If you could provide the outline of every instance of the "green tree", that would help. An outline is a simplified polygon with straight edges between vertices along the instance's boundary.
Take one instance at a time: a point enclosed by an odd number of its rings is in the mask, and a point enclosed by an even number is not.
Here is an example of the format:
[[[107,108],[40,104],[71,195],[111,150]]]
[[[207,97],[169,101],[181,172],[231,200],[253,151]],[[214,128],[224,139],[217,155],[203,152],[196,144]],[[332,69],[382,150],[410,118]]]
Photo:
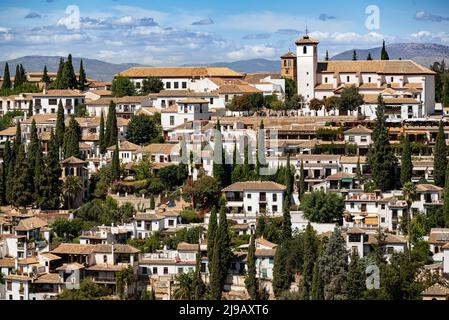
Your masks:
[[[441,121],[439,125],[439,128],[437,136],[436,141],[434,152],[434,180],[436,185],[441,187],[445,187],[445,177],[446,169],[448,164],[447,157],[447,149],[444,130],[444,123]]]
[[[106,145],[106,148],[116,144],[118,140],[118,130],[117,123],[116,108],[116,104],[111,99],[109,106],[106,125],[105,133],[105,137],[104,137]]]
[[[231,260],[232,256],[231,245],[231,241],[229,233],[228,225],[225,208],[223,205],[220,210],[219,220],[218,225],[217,233],[214,246],[218,248],[220,255],[220,262],[221,282],[223,286],[227,275]]]
[[[286,195],[287,205],[290,206],[292,197],[293,195],[293,174],[290,162],[290,155],[289,153],[287,157],[286,172],[285,180],[286,190]]]
[[[24,148],[24,145],[20,144],[18,148],[18,151],[14,167],[14,175],[12,181],[11,190],[10,201],[12,205],[18,208],[25,208],[32,203],[32,178],[31,173],[29,169]]]
[[[79,74],[78,88],[82,91],[84,91],[86,84],[87,81],[85,72],[83,64],[83,60],[81,59],[80,63]]]
[[[118,143],[116,143],[115,150],[114,149],[111,165],[111,176],[113,181],[115,181],[119,179],[120,177],[120,167],[119,150]]]
[[[84,278],[86,279],[81,280],[80,287],[79,289],[64,289],[62,293],[57,296],[57,300],[99,300],[100,298],[111,294],[111,290],[106,287],[95,283],[89,278]]]
[[[287,268],[288,258],[288,249],[283,245],[279,245],[281,246],[276,247],[276,251],[274,259],[273,274],[273,279],[272,284],[274,293],[277,298],[285,291],[290,289],[291,281],[291,275],[289,269]]]
[[[381,51],[381,60],[389,60],[389,56],[387,51],[386,49],[385,40],[383,40],[383,43]]]
[[[100,152],[101,154],[105,154],[107,147],[105,139],[105,131],[104,118],[104,114],[102,109],[101,113],[100,122],[100,126],[99,131],[100,129],[99,136],[99,140]]]
[[[206,287],[202,279],[201,272],[201,252],[199,246],[198,247],[198,251],[196,255],[196,263],[195,270],[193,276],[192,282],[193,292],[193,298],[194,300],[198,300],[202,299],[206,291]]]
[[[81,139],[81,129],[78,123],[72,115],[70,120],[69,125],[64,135],[64,158],[68,158],[73,156],[79,158],[80,154],[79,143]]]
[[[444,218],[444,220],[446,228],[449,228],[449,183],[446,183],[443,192],[443,209],[442,215]],[[446,181],[449,181],[449,164],[446,171]]]
[[[159,93],[164,87],[164,85],[160,78],[156,77],[149,77],[143,80],[141,90],[140,90],[142,94]]]
[[[301,295],[304,300],[310,300],[312,291],[313,277],[313,269],[317,258],[318,244],[318,240],[315,232],[309,222],[306,228],[304,236],[304,253],[302,273],[301,291]]]
[[[66,176],[63,186],[64,193],[67,200],[67,205],[68,209],[72,209],[76,195],[82,190],[82,183],[80,177],[76,176]]]
[[[325,61],[329,61],[329,55],[328,50],[326,50]]]
[[[247,290],[249,296],[251,300],[257,300],[258,285],[257,283],[256,272],[255,249],[255,237],[256,236],[252,235],[250,240],[250,244],[248,248],[247,261],[247,272],[245,280],[245,286]]]
[[[213,255],[213,250],[215,242],[215,238],[217,230],[217,212],[216,207],[213,207],[210,213],[210,214],[207,233],[207,252],[208,262],[212,261]]]
[[[292,238],[291,217],[290,212],[290,204],[287,198],[286,198],[284,202],[283,209],[282,229],[282,235],[283,241],[290,241]]]
[[[369,52],[366,60],[370,61],[373,60],[373,59],[370,52]]]
[[[355,61],[359,60],[357,59],[357,55],[356,50],[353,50],[352,60]]]
[[[128,124],[126,135],[127,140],[138,145],[143,145],[151,143],[160,133],[159,124],[155,123],[152,117],[145,115],[133,115]]]
[[[378,97],[378,104],[376,112],[376,122],[372,138],[373,138],[373,142],[368,153],[368,163],[372,171],[373,180],[377,188],[381,189],[383,191],[391,189],[394,184],[394,175],[395,157],[390,145],[388,127],[386,126],[385,109],[385,104],[381,94]]]
[[[155,198],[153,194],[151,194],[150,199],[150,210],[154,210],[155,208]]]
[[[117,271],[116,278],[116,286],[117,292],[119,295],[121,299],[127,298],[128,296],[129,288],[131,284],[135,281],[135,277],[132,265],[127,267],[128,268],[124,268],[118,272]]]
[[[1,89],[3,90],[7,89],[11,89],[12,85],[10,75],[9,66],[7,62],[6,61],[3,76],[3,80]]]
[[[344,205],[343,198],[335,193],[327,193],[321,190],[304,195],[301,203],[300,207],[304,212],[304,217],[312,222],[329,223],[337,221],[342,217],[344,209]]]
[[[356,300],[361,299],[364,291],[366,287],[365,280],[365,271],[364,266],[361,260],[356,252],[353,252],[351,256],[348,271],[346,283],[347,297],[348,300]]]
[[[43,71],[43,73],[41,81],[47,85],[49,85],[51,81],[50,77],[48,75],[47,67],[45,64]]]
[[[130,79],[126,77],[118,76],[112,82],[112,87],[111,87],[113,95],[116,97],[131,96],[135,94],[135,88],[133,84]]]
[[[345,281],[348,269],[348,256],[346,244],[339,227],[335,227],[334,231],[329,240],[322,254],[319,259],[319,267],[321,271],[324,284],[324,296],[326,300],[341,300],[346,297],[345,286]]]
[[[59,149],[57,141],[54,135],[53,131],[51,131],[50,138],[50,142],[49,149],[45,158],[44,159],[43,178],[45,176],[44,183],[40,184],[39,191],[40,199],[40,207],[43,209],[59,209],[60,203],[61,187],[61,181],[60,179],[62,171],[59,161]]]
[[[305,173],[304,168],[303,161],[301,161],[300,169],[299,186],[299,198],[301,202],[303,198],[306,191],[305,178]]]
[[[62,100],[59,100],[57,112],[57,116],[55,134],[55,140],[56,138],[58,148],[64,147],[63,146],[64,142],[65,128],[65,124],[64,109],[62,104]]]
[[[324,287],[318,261],[316,261],[314,265],[313,271],[312,284],[311,296],[311,300],[324,300]]]
[[[412,177],[412,172],[413,168],[411,156],[411,151],[410,142],[407,134],[406,136],[405,134],[402,145],[403,147],[401,161],[401,175],[400,177],[401,185],[403,185],[407,182],[410,182]]]
[[[192,189],[195,204],[199,208],[211,208],[218,203],[219,198],[221,194],[221,189],[220,185],[215,178],[208,176],[204,176],[193,182],[193,191]]]
[[[363,96],[359,94],[359,89],[354,85],[351,86],[343,89],[341,93],[340,97],[338,101],[339,103],[338,107],[339,107],[340,112],[353,111],[358,110],[359,107],[363,104],[364,104]]]
[[[225,157],[224,155],[225,151],[223,148],[223,143],[222,139],[221,128],[219,120],[218,120],[216,125],[216,129],[214,139],[213,162],[213,176],[219,183],[222,188],[226,187],[226,180],[227,180],[225,168],[225,160],[224,162]]]

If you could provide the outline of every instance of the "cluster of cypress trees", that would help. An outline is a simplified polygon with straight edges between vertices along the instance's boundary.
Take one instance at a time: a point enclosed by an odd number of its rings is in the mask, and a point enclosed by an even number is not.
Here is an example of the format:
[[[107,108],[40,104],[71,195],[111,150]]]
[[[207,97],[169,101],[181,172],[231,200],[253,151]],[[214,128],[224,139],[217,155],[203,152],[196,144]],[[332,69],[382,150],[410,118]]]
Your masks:
[[[79,76],[79,81],[77,78],[74,69],[72,61],[72,56],[73,55],[69,54],[66,62],[62,57],[60,60],[56,78],[51,85],[51,89],[77,89],[84,90],[87,80],[82,59],[80,63]],[[48,84],[50,81],[47,71],[47,67],[45,65],[43,74],[42,81]]]
[[[20,64],[16,65],[15,77],[14,78],[14,83],[12,83],[10,73],[9,66],[7,62],[6,62],[3,75],[3,81],[1,89],[3,90],[6,89],[16,88],[23,84],[27,82],[26,73],[24,68],[22,64]]]
[[[41,142],[38,137],[36,125],[34,119],[31,124],[30,141],[27,152],[25,146],[22,142],[22,137],[20,123],[18,122],[16,128],[16,135],[12,145],[8,140],[5,145],[4,158],[0,174],[2,194],[1,200],[2,204],[10,204],[18,208],[24,208],[32,204],[43,209],[58,209],[60,205],[61,185],[60,180],[61,172],[58,153],[58,146],[52,131],[50,142],[49,151],[45,157],[42,153]]]

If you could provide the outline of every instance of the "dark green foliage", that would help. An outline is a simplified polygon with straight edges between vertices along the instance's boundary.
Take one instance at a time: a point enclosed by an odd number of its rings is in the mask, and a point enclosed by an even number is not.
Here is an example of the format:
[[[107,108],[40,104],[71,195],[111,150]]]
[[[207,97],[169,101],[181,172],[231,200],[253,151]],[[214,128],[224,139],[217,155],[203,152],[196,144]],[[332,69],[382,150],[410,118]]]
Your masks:
[[[318,240],[315,232],[309,222],[306,228],[304,236],[304,252],[302,273],[301,291],[301,295],[303,300],[307,300],[311,299],[312,288],[313,278],[313,270],[315,263],[317,259],[318,249]]]
[[[113,181],[118,180],[120,177],[120,169],[119,150],[118,143],[117,143],[114,150],[111,165],[111,177]]]
[[[357,57],[357,55],[356,50],[353,50],[352,61],[354,61],[358,60]]]
[[[445,187],[445,179],[446,169],[448,164],[447,157],[447,149],[444,130],[444,124],[441,120],[439,127],[438,134],[437,133],[436,143],[434,151],[434,180],[436,185],[441,187]]]
[[[354,111],[358,109],[364,102],[363,97],[361,94],[360,96],[359,89],[354,85],[351,86],[343,89],[341,93],[340,98],[338,101],[338,107],[341,111],[345,112],[346,111]]]
[[[160,78],[154,77],[149,77],[143,80],[141,90],[140,89],[141,94],[159,93],[164,87],[164,85]]]
[[[328,50],[326,50],[325,61],[329,61],[329,55]]]
[[[366,60],[371,61],[369,60],[373,60],[373,59],[370,52],[369,52]]]
[[[383,41],[383,43],[381,53],[381,60],[389,60],[389,56],[387,50],[386,51],[385,41]]]
[[[109,106],[106,125],[104,140],[105,140],[105,148],[109,147],[116,144],[118,140],[118,129],[117,122],[116,109],[116,105],[111,99]]]
[[[262,94],[258,93],[252,94],[235,95],[231,101],[231,102],[227,104],[227,108],[232,111],[249,112],[257,111],[263,107],[264,103],[264,98]]]
[[[291,219],[290,210],[290,205],[288,199],[286,198],[284,202],[283,214],[282,223],[282,237],[283,241],[290,241],[292,237]]]
[[[196,180],[193,184],[193,195],[195,203],[198,208],[208,209],[213,207],[218,201],[221,194],[221,188],[217,180],[212,177],[208,176],[204,176]]]
[[[443,192],[443,203],[442,214],[441,216],[443,217],[446,228],[449,228],[449,183],[446,183]],[[449,167],[448,165],[446,172],[446,181],[449,181]],[[433,215],[435,216],[440,216],[438,213],[436,214]]]
[[[105,153],[107,148],[105,138],[105,129],[104,118],[104,114],[102,110],[101,112],[100,122],[100,126],[99,131],[100,129],[99,135],[99,139],[100,153],[103,154]]]
[[[245,286],[247,290],[249,296],[251,300],[257,300],[258,284],[257,285],[256,272],[255,249],[255,235],[251,236],[250,244],[248,248],[247,261],[247,272],[245,280]]]
[[[78,88],[82,91],[84,91],[86,84],[87,81],[85,72],[83,64],[83,60],[81,58],[79,72],[79,77]]]
[[[210,214],[208,226],[207,237],[207,253],[208,261],[212,261],[213,255],[213,250],[215,242],[215,238],[217,229],[217,212],[216,207],[213,207]]]
[[[376,124],[372,136],[373,142],[370,148],[367,161],[372,171],[373,180],[377,188],[383,191],[391,189],[394,185],[394,175],[395,157],[390,145],[388,129],[386,125],[385,114],[385,104],[381,95],[378,96],[378,104],[376,112]]]
[[[65,131],[64,136],[64,146],[63,144],[64,156],[65,158],[74,157],[80,158],[79,143],[81,139],[81,129],[78,123],[72,115],[70,120],[69,125]]]
[[[306,191],[305,176],[303,161],[301,161],[300,169],[299,186],[299,198],[301,202]]]
[[[64,60],[61,56],[58,68],[57,75],[55,80],[52,84],[51,87],[54,89],[62,89],[62,80],[63,82],[62,76],[65,63],[64,64]]]
[[[291,79],[285,79],[285,97],[287,101],[289,101],[294,97],[292,96],[297,95],[297,85],[295,81]]]
[[[361,299],[366,288],[366,278],[364,265],[356,252],[351,255],[351,262],[350,260],[348,271],[346,283],[347,297],[348,300],[356,300]]]
[[[67,60],[63,65],[60,80],[57,79],[57,80],[55,84],[57,87],[56,89],[73,89],[78,88],[78,84],[72,61],[72,57],[70,53]]]
[[[6,61],[3,76],[3,80],[1,89],[3,90],[6,89],[10,89],[12,86],[10,75],[9,66],[7,62]]]
[[[193,274],[192,282],[193,300],[199,300],[203,298],[206,291],[206,287],[202,279],[201,272],[201,252],[198,247],[198,251],[196,255],[196,263],[195,270]]]
[[[126,135],[126,139],[131,142],[138,145],[145,145],[150,143],[156,138],[157,138],[161,131],[160,129],[160,125],[154,121],[154,118],[146,115],[134,115],[130,120],[128,124]]]
[[[112,92],[115,97],[131,96],[135,94],[135,89],[133,84],[130,79],[126,77],[118,76],[112,82]]]
[[[39,206],[43,209],[59,209],[60,203],[61,187],[61,182],[60,178],[62,171],[59,161],[59,148],[55,137],[52,130],[50,137],[50,143],[49,150],[44,160],[44,167],[42,176],[45,178],[42,183],[39,187]]]
[[[41,81],[47,85],[50,84],[51,80],[49,76],[48,75],[47,67],[45,64],[43,71],[43,75]]]
[[[412,164],[411,153],[410,142],[408,136],[409,135],[405,135],[403,141],[403,147],[401,161],[401,178],[400,176],[401,185],[403,185],[406,183],[411,181],[412,175],[413,166]]]
[[[70,220],[59,218],[51,224],[52,231],[57,235],[59,241],[64,242],[72,242],[73,240],[81,235],[81,232],[84,228],[84,224],[82,220],[77,218]]]
[[[18,151],[14,167],[14,175],[12,181],[10,200],[10,203],[17,208],[22,207],[24,208],[32,203],[32,190],[33,186],[32,181],[33,181],[26,157],[24,147],[21,143],[18,148]]]
[[[304,212],[304,217],[312,222],[329,223],[335,222],[341,219],[344,209],[344,203],[342,197],[335,193],[327,193],[320,190],[304,195],[301,203],[300,207]]]
[[[57,112],[57,116],[55,134],[55,140],[56,138],[58,148],[63,147],[64,141],[65,129],[65,125],[64,118],[65,120],[64,113],[64,109],[62,104],[62,100],[59,100]]]
[[[319,263],[317,262],[316,261],[313,270],[312,285],[311,296],[311,300],[324,300],[324,285],[322,279],[321,273],[319,267]]]
[[[293,179],[294,181],[292,169],[290,162],[290,155],[287,156],[286,172],[285,179],[286,193],[287,205],[290,206],[293,193]]]
[[[166,186],[167,190],[170,190],[177,186],[182,186],[186,179],[187,179],[188,175],[187,167],[180,164],[181,165],[174,165],[161,168],[158,173],[160,179],[162,183]]]
[[[98,300],[102,297],[112,294],[111,290],[104,286],[94,283],[90,278],[86,278],[81,281],[79,289],[66,289],[59,295],[57,297],[58,300]]]
[[[273,273],[273,279],[272,284],[274,293],[276,297],[279,297],[281,293],[285,291],[290,289],[291,279],[291,275],[289,269],[287,268],[288,258],[288,253],[287,248],[283,245],[279,245],[276,249],[274,260]]]

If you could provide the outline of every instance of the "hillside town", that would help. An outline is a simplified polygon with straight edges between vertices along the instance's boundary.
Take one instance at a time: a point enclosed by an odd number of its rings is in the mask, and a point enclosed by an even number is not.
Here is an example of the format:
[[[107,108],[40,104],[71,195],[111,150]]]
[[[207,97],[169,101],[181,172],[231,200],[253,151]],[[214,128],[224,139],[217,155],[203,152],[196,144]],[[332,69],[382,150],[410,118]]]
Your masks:
[[[437,61],[431,66],[423,66],[411,60],[390,60],[384,41],[380,60],[354,55],[352,60],[339,61],[326,58],[319,62],[320,41],[305,33],[296,40],[294,47],[279,58],[279,73],[241,73],[226,67],[130,67],[108,81],[93,80],[82,65],[75,71],[71,55],[61,59],[58,71],[27,72],[22,65],[11,71],[7,63],[0,81],[0,300],[413,300],[449,300],[449,70],[444,61]]]

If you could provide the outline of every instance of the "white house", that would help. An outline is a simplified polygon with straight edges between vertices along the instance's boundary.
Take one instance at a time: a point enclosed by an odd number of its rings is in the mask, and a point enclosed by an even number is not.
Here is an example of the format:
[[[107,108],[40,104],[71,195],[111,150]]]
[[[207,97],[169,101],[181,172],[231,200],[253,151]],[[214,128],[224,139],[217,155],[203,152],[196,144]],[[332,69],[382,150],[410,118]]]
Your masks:
[[[372,130],[365,127],[359,125],[359,126],[344,131],[344,140],[346,144],[354,144],[357,148],[357,154],[365,156],[372,141],[371,136]]]
[[[209,101],[202,99],[197,99],[190,98],[177,101],[177,104],[167,108],[161,111],[161,121],[162,127],[164,131],[169,131],[174,128],[184,123],[189,121],[200,120],[210,120],[209,106]]]
[[[227,202],[226,206],[229,212],[243,213],[241,212],[273,215],[281,215],[283,211],[284,193],[287,187],[271,181],[249,181],[247,182],[237,182],[227,187],[222,190],[226,198]]]
[[[64,114],[69,115],[75,113],[75,107],[81,104],[84,104],[84,95],[81,91],[68,89],[66,90],[48,90],[44,89],[42,93],[32,93],[31,95],[33,102],[33,114],[53,114],[57,112],[59,102],[62,102],[64,109]]]

